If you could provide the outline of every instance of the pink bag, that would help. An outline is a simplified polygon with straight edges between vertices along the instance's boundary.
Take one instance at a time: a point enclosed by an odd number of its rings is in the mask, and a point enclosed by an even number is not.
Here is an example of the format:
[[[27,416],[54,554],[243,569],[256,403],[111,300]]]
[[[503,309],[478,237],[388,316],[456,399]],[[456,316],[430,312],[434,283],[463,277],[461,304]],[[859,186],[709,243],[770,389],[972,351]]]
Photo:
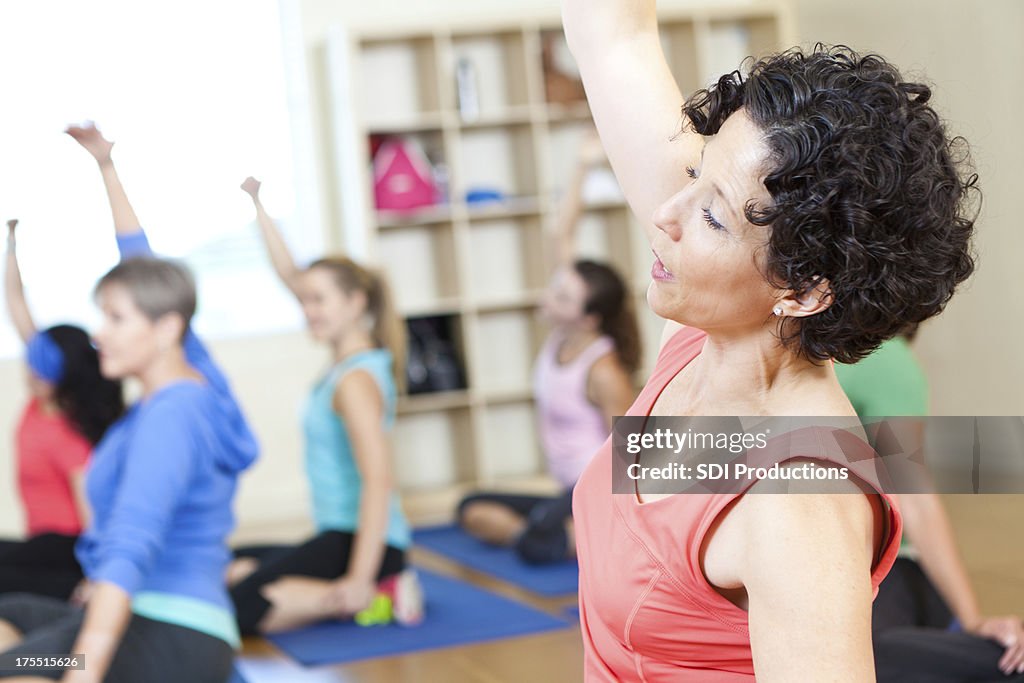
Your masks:
[[[431,165],[417,143],[408,140],[388,139],[381,144],[374,157],[374,190],[376,207],[381,210],[407,210],[434,205],[437,195],[437,191]]]

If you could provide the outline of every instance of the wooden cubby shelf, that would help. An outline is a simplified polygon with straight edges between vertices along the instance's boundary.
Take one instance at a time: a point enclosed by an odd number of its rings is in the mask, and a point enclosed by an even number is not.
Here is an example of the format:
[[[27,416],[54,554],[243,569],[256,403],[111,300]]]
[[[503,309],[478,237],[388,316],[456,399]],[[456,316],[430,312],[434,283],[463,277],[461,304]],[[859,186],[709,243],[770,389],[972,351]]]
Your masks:
[[[473,400],[468,390],[457,390],[422,394],[400,397],[397,408],[400,414],[406,414],[441,411],[456,408],[468,408]]]

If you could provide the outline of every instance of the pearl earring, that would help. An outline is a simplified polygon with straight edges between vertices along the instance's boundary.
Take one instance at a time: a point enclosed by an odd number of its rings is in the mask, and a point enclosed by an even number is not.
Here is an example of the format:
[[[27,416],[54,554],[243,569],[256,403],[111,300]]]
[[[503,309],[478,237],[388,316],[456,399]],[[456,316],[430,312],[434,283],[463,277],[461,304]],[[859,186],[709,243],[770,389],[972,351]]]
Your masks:
[[[779,306],[773,307],[773,311],[774,315],[778,316],[782,316],[783,312],[782,308]]]

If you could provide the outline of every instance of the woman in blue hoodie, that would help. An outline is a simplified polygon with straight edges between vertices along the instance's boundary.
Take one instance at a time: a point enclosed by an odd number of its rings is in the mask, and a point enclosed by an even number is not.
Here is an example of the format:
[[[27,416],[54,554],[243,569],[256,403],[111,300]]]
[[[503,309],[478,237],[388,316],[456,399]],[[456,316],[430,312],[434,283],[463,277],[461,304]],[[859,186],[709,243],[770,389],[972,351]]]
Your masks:
[[[224,683],[231,674],[233,654],[239,642],[232,605],[222,579],[230,557],[225,541],[234,524],[231,506],[239,473],[254,461],[258,447],[225,378],[188,325],[196,306],[195,284],[186,268],[154,257],[111,161],[111,144],[92,126],[67,130],[98,162],[110,200],[122,261],[100,280],[95,292],[104,320],[96,336],[104,376],[137,379],[143,395],[99,442],[86,478],[86,492],[95,516],[75,549],[89,583],[80,592],[84,608],[37,596],[15,595],[0,598],[0,652],[19,655],[85,653],[86,670],[39,672],[44,680],[97,683],[101,681]],[[21,674],[10,671],[0,671],[0,679]]]

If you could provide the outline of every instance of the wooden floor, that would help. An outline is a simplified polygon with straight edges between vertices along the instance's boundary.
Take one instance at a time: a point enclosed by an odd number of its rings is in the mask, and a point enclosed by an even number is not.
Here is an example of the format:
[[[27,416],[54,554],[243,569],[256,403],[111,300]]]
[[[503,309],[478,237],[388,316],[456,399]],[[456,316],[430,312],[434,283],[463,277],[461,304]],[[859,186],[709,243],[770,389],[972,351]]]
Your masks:
[[[386,683],[397,682],[424,683],[520,683],[525,681],[569,683],[582,680],[582,650],[578,625],[560,631],[344,665],[302,668],[262,639],[246,639],[240,666],[250,683],[278,682],[299,683]],[[965,496],[943,496],[983,609],[989,614],[1024,613],[1024,499],[1024,495]],[[460,566],[444,558],[417,548],[412,553],[414,562],[431,570],[464,579],[482,587],[557,615],[567,606],[575,604],[575,598],[545,599]]]
[[[984,613],[993,615],[1011,613],[1024,616],[1024,495],[945,495],[943,499],[955,530],[955,534]]]

